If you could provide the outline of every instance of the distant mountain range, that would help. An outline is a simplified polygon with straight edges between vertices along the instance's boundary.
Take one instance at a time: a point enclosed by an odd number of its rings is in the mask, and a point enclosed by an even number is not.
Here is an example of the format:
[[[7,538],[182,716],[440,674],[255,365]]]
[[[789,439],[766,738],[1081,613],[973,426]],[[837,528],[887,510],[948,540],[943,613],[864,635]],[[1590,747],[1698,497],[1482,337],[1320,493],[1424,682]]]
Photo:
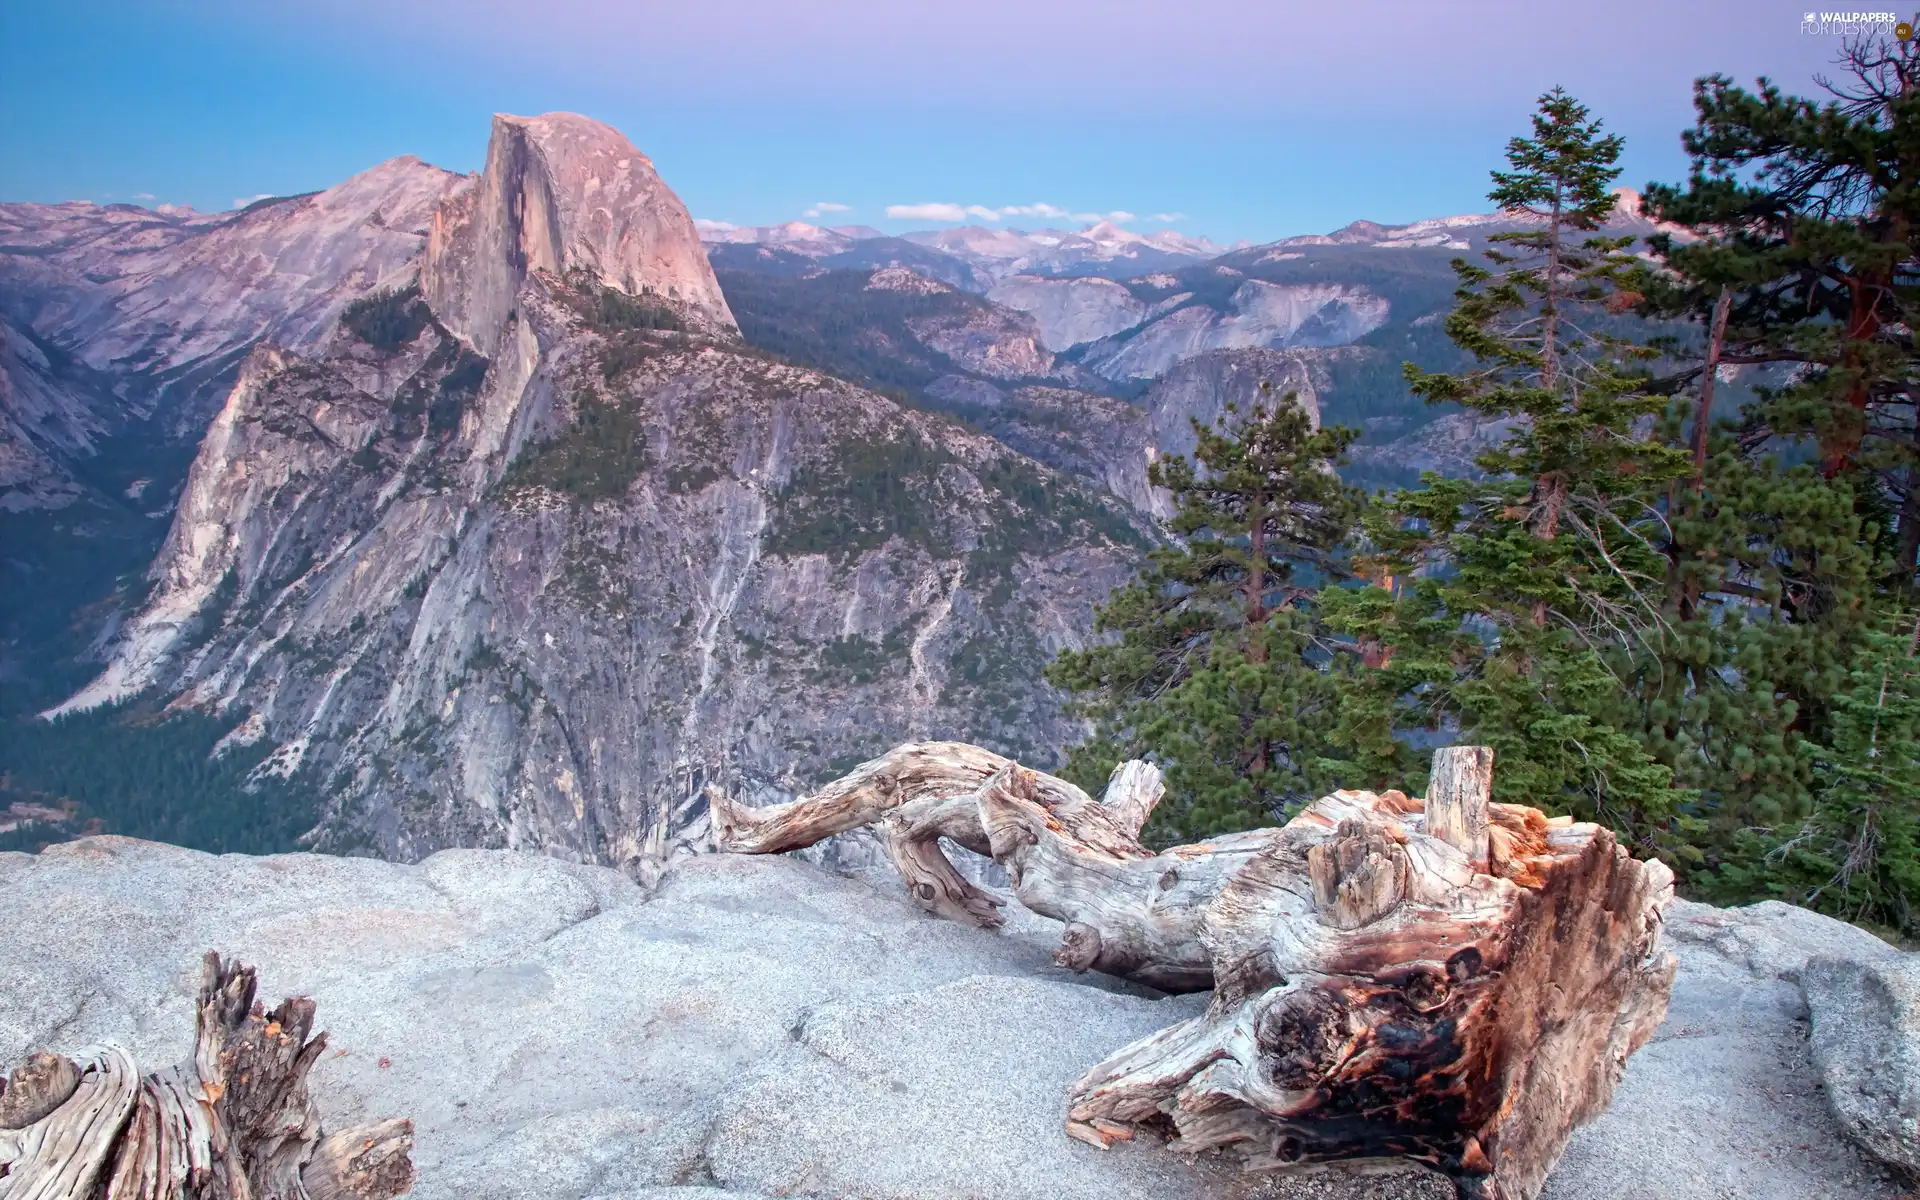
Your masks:
[[[1333,232],[1225,249],[1208,240],[1165,231],[1145,236],[1103,220],[1080,231],[1011,229],[973,225],[889,235],[865,226],[824,228],[799,222],[756,228],[710,227],[701,233],[716,269],[737,289],[759,290],[746,276],[811,279],[836,271],[908,271],[1030,317],[1039,346],[1060,360],[1032,373],[1118,394],[1136,391],[1186,359],[1213,351],[1249,349],[1324,350],[1408,343],[1445,355],[1444,338],[1396,333],[1449,305],[1455,281],[1449,263],[1461,252],[1485,248],[1495,234],[1527,227],[1528,217],[1486,212],[1390,226],[1359,220]],[[1656,227],[1639,213],[1639,195],[1622,188],[1609,232],[1645,235]],[[1352,396],[1354,411],[1380,418],[1385,396]],[[1376,380],[1404,403],[1396,371]]]
[[[1068,428],[1108,424],[1131,440],[1092,450],[1028,439],[1060,467],[905,397],[868,390],[859,360],[834,374],[745,339],[683,205],[619,132],[580,116],[495,117],[484,171],[468,177],[397,159],[325,191],[210,219],[72,206],[0,206],[0,281],[14,356],[0,361],[0,414],[24,450],[0,511],[0,678],[6,678],[0,804],[48,831],[102,818],[113,831],[177,834],[181,812],[216,811],[208,749],[267,789],[297,785],[313,798],[309,845],[405,859],[456,845],[517,846],[648,874],[703,835],[707,785],[763,800],[789,795],[905,739],[961,737],[1044,762],[1079,729],[1039,672],[1056,651],[1090,636],[1093,608],[1155,538],[1144,510],[1149,428],[1135,405],[1067,387],[1079,374],[1039,346],[1028,317],[905,270],[864,272],[838,316],[943,374],[995,379]],[[59,807],[75,771],[115,762],[162,717],[199,722],[166,772],[104,780],[75,812]]]
[[[983,290],[1014,275],[1102,277],[1122,280],[1160,270],[1175,270],[1253,248],[1274,259],[1309,246],[1358,246],[1463,250],[1484,246],[1487,235],[1528,225],[1529,219],[1511,213],[1493,212],[1426,219],[1394,226],[1360,219],[1328,234],[1297,235],[1257,246],[1245,241],[1226,247],[1206,238],[1163,229],[1146,235],[1105,219],[1077,230],[1046,228],[1029,231],[1000,226],[960,225],[890,235],[868,225],[819,226],[800,221],[764,226],[741,226],[701,220],[695,223],[717,266],[748,266],[800,259],[835,267],[916,265],[893,260],[901,243],[929,249],[972,268],[973,290]],[[1630,188],[1617,188],[1617,213],[1608,226],[1614,232],[1652,233],[1656,225],[1640,214],[1641,195]],[[931,271],[935,277],[961,274],[949,266]],[[744,255],[736,247],[756,248]]]
[[[1147,234],[1136,233],[1107,220],[1080,230],[1040,229],[1028,232],[1015,229],[961,226],[889,236],[867,226],[819,227],[800,222],[760,227],[735,227],[703,222],[700,237],[712,247],[751,246],[816,260],[833,259],[835,265],[856,266],[855,258],[871,259],[870,266],[911,265],[892,262],[896,242],[926,248],[971,267],[979,280],[996,281],[1016,274],[1129,276],[1215,257],[1224,249],[1205,238],[1192,237],[1168,230]],[[723,253],[716,265],[735,265],[733,259]]]

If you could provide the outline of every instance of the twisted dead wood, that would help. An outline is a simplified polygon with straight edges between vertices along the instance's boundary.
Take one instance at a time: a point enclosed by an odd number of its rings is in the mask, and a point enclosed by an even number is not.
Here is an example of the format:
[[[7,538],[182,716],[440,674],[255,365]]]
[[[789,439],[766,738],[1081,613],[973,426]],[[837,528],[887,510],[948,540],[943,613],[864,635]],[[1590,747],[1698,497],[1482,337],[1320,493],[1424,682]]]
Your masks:
[[[401,1119],[323,1136],[319,1112],[307,1092],[307,1074],[326,1043],[324,1034],[311,1036],[314,1002],[288,998],[269,1014],[256,1000],[256,972],[208,952],[204,963],[193,1057],[181,1065],[141,1077],[130,1056],[116,1047],[92,1047],[71,1057],[39,1052],[11,1074],[0,1094],[0,1200],[196,1200],[218,1196],[242,1200],[389,1200],[412,1187],[412,1123]]]
[[[864,826],[873,829],[918,904],[937,915],[991,929],[1002,925],[1005,900],[965,880],[938,845],[942,837],[983,856],[992,852],[979,816],[978,792],[1017,763],[971,744],[950,742],[909,743],[860,766],[808,798],[754,809],[737,803],[710,787],[708,797],[716,848],[739,853],[774,853],[807,847],[833,835]],[[1122,854],[1149,855],[1134,838],[1164,791],[1158,769],[1139,761],[1117,767],[1099,804],[1074,784],[1041,772],[1026,772],[1028,794],[1087,844]]]
[[[988,854],[1004,868],[1022,905],[1066,923],[1056,961],[1178,990],[1214,990],[1208,1012],[1125,1047],[1076,1082],[1068,1098],[1068,1134],[1101,1147],[1151,1129],[1187,1153],[1223,1148],[1257,1170],[1339,1159],[1410,1157],[1450,1176],[1463,1198],[1532,1200],[1576,1127],[1604,1110],[1628,1058],[1663,1020],[1675,964],[1658,943],[1673,876],[1660,862],[1635,860],[1603,828],[1491,801],[1492,752],[1462,746],[1437,751],[1429,798],[1345,791],[1318,800],[1285,825],[1152,853],[1135,836],[1159,796],[1159,776],[1144,764],[1122,764],[1100,804],[1072,785],[972,746],[931,743],[904,745],[809,798],[763,810],[744,809],[717,797],[714,826],[720,848],[752,853],[790,849],[866,823],[878,830],[917,898],[935,913],[996,925],[999,899],[963,882],[938,849],[938,836]]]

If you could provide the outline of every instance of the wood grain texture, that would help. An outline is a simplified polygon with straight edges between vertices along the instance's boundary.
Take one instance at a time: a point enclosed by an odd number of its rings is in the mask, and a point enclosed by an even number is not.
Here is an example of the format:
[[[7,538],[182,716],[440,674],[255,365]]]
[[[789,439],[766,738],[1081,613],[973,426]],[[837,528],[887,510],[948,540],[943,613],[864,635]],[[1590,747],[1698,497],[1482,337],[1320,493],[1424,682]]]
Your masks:
[[[0,1165],[7,1173],[0,1177],[0,1200],[92,1200],[111,1167],[119,1136],[133,1108],[139,1089],[139,1074],[131,1057],[116,1047],[90,1047],[72,1056],[79,1073],[77,1086],[62,1106],[25,1128],[0,1134]]]
[[[1672,894],[1672,875],[1660,863],[1636,861],[1595,825],[1550,826],[1542,814],[1505,805],[1497,827],[1507,832],[1506,878],[1472,870],[1460,849],[1424,833],[1400,804],[1364,793],[1341,793],[1310,806],[1235,873],[1208,909],[1203,938],[1214,949],[1217,986],[1208,1014],[1128,1046],[1081,1078],[1069,1096],[1069,1120],[1084,1141],[1107,1123],[1161,1130],[1183,1151],[1228,1150],[1255,1170],[1337,1159],[1401,1156],[1421,1161],[1453,1178],[1462,1196],[1524,1200],[1537,1196],[1575,1127],[1604,1111],[1625,1064],[1664,1017],[1674,960],[1659,949],[1662,910]]]
[[[1156,765],[1140,760],[1130,760],[1118,764],[1111,774],[1100,802],[1118,827],[1131,836],[1138,837],[1148,818],[1166,793],[1162,773]]]
[[[45,1052],[36,1052],[0,1082],[0,1130],[23,1128],[36,1122],[67,1101],[78,1087],[80,1080],[80,1069],[70,1058]]]
[[[739,853],[776,853],[812,845],[832,835],[863,826],[873,829],[918,905],[937,915],[987,928],[999,927],[1006,900],[967,881],[939,847],[942,838],[982,855],[992,853],[979,813],[979,792],[1017,763],[1000,755],[962,742],[906,743],[800,800],[755,809],[734,802],[717,788],[708,788],[708,799],[716,848]],[[1165,791],[1157,768],[1137,762],[1119,766],[1099,803],[1075,785],[1043,772],[1027,772],[1023,785],[1036,803],[1094,843],[1119,852],[1147,855],[1134,837]]]
[[[999,862],[1022,905],[1065,924],[1055,962],[1074,971],[1098,970],[1173,991],[1213,990],[1207,1013],[1124,1047],[1076,1082],[1068,1098],[1067,1135],[1101,1147],[1150,1131],[1183,1152],[1227,1151],[1255,1171],[1344,1158],[1410,1157],[1450,1176],[1463,1198],[1527,1200],[1537,1196],[1573,1129],[1605,1109],[1628,1058],[1663,1019],[1675,964],[1659,943],[1673,876],[1660,862],[1635,860],[1602,828],[1491,800],[1491,750],[1452,746],[1436,753],[1429,798],[1344,790],[1315,801],[1285,825],[1152,853],[1136,837],[1163,788],[1156,770],[1123,763],[1098,805],[1069,784],[973,747],[907,744],[811,797],[757,819],[750,810],[727,813],[727,846],[791,848],[816,832],[878,822],[891,846],[937,847],[936,831]],[[896,854],[896,862],[930,909],[983,924],[968,890],[940,877],[942,864]]]
[[[411,1121],[392,1119],[367,1126],[327,1135],[320,1140],[302,1175],[310,1200],[390,1200],[410,1190],[414,1175],[410,1156],[414,1137]]]
[[[89,1049],[70,1060],[77,1078],[66,1099],[20,1129],[0,1132],[0,1200],[315,1200],[389,1200],[411,1187],[411,1124],[403,1120],[360,1131],[360,1144],[323,1137],[319,1111],[306,1090],[307,1073],[326,1043],[323,1035],[311,1035],[315,1005],[305,998],[290,998],[268,1013],[256,999],[256,973],[211,952],[204,959],[193,1057],[184,1064],[142,1077],[126,1052],[112,1047]],[[14,1081],[59,1075],[38,1055],[13,1075]]]
[[[1488,859],[1489,811],[1492,783],[1493,751],[1486,747],[1456,746],[1435,750],[1426,805],[1426,832],[1462,851],[1476,867],[1484,867]]]

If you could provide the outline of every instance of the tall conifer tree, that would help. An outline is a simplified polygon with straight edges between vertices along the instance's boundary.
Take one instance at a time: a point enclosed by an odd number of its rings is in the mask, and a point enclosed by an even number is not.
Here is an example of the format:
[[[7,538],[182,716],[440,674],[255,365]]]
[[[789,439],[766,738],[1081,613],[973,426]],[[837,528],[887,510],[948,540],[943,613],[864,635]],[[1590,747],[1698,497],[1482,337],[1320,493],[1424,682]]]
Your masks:
[[[1250,411],[1231,409],[1214,429],[1196,423],[1193,459],[1175,455],[1153,464],[1151,482],[1169,491],[1177,509],[1166,525],[1174,544],[1154,552],[1138,581],[1116,592],[1098,612],[1098,630],[1114,639],[1062,655],[1048,670],[1049,680],[1075,694],[1078,710],[1095,722],[1095,737],[1071,751],[1068,773],[1096,791],[1117,759],[1146,754],[1163,764],[1169,795],[1156,811],[1148,835],[1163,844],[1273,823],[1283,810],[1331,785],[1323,754],[1339,701],[1326,638],[1313,607],[1325,581],[1341,572],[1340,549],[1354,524],[1360,497],[1333,469],[1355,434],[1344,428],[1317,429],[1293,395],[1267,396]]]
[[[1845,917],[1914,933],[1920,932],[1920,656],[1920,631],[1911,612],[1884,616],[1864,636],[1846,685],[1831,698],[1830,732],[1825,744],[1801,743],[1814,779],[1812,811],[1784,837],[1760,839],[1763,852],[1729,864],[1725,881],[1743,894],[1771,893]]]
[[[1715,413],[1708,406],[1714,374],[1704,367],[1691,420],[1695,445],[1712,448],[1691,482],[1668,497],[1671,635],[1639,667],[1634,690],[1649,747],[1699,794],[1709,831],[1698,843],[1711,870],[1695,884],[1733,898],[1768,889],[1845,914],[1894,911],[1899,873],[1877,855],[1912,852],[1891,831],[1920,822],[1920,798],[1887,791],[1877,805],[1852,802],[1847,768],[1859,678],[1883,661],[1887,606],[1909,604],[1920,535],[1920,455],[1913,418],[1920,353],[1911,333],[1920,315],[1920,57],[1912,44],[1876,37],[1849,43],[1826,102],[1786,96],[1765,80],[1751,93],[1716,75],[1696,84],[1697,124],[1683,136],[1694,163],[1688,184],[1647,188],[1648,213],[1688,230],[1651,239],[1662,269],[1645,272],[1643,312],[1656,316],[1691,315],[1709,334],[1709,359],[1772,374],[1743,412]],[[1881,749],[1880,779],[1897,777],[1897,757],[1913,748],[1897,741]]]
[[[1661,234],[1652,239],[1679,286],[1652,298],[1665,312],[1690,311],[1703,320],[1724,290],[1731,300],[1724,336],[1726,363],[1789,365],[1792,377],[1743,414],[1742,441],[1754,447],[1769,437],[1807,440],[1828,478],[1859,476],[1856,498],[1901,513],[1893,559],[1904,587],[1911,585],[1920,548],[1920,435],[1914,420],[1920,393],[1920,348],[1911,332],[1920,326],[1920,42],[1874,36],[1848,43],[1826,102],[1787,95],[1764,78],[1752,93],[1715,74],[1695,84],[1696,125],[1682,136],[1693,166],[1687,186],[1649,185],[1645,202],[1649,214],[1692,231],[1692,239]]]
[[[1559,88],[1541,97],[1530,137],[1515,137],[1506,151],[1510,170],[1493,173],[1492,202],[1526,222],[1521,231],[1496,235],[1485,266],[1455,260],[1460,285],[1446,331],[1479,361],[1475,370],[1447,375],[1406,368],[1412,390],[1432,403],[1457,403],[1513,432],[1479,459],[1479,479],[1444,479],[1432,474],[1377,508],[1367,525],[1386,586],[1329,597],[1334,626],[1383,648],[1381,669],[1365,677],[1370,696],[1353,698],[1372,723],[1435,729],[1496,748],[1496,795],[1599,817],[1647,845],[1671,849],[1684,842],[1687,797],[1631,733],[1614,723],[1620,685],[1615,648],[1655,635],[1664,563],[1648,531],[1648,498],[1686,470],[1686,455],[1641,436],[1668,401],[1644,390],[1646,351],[1609,334],[1609,316],[1624,304],[1621,282],[1632,273],[1631,238],[1603,236],[1621,145]]]

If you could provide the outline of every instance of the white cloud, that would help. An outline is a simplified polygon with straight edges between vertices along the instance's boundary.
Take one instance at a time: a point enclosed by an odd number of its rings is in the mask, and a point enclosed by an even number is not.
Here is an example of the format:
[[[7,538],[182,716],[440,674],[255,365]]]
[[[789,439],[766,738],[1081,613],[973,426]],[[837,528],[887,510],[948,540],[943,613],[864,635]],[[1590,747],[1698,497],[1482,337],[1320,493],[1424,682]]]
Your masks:
[[[722,232],[734,230],[737,226],[728,222],[703,218],[694,218],[694,224],[698,232]]]
[[[232,202],[232,209],[242,209],[253,203],[273,197],[274,193],[260,193],[251,196],[235,197]]]
[[[809,218],[817,218],[831,214],[843,213],[851,211],[851,206],[844,204],[832,202],[818,202],[807,209],[802,216]]]
[[[1168,224],[1177,223],[1186,219],[1185,214],[1177,212],[1152,214],[1149,219],[1155,222]]]
[[[932,203],[888,206],[885,214],[892,219],[923,220],[958,223],[973,218],[988,221],[997,221],[1017,217],[1049,219],[1070,219],[1081,224],[1105,221],[1123,224],[1140,219],[1135,214],[1124,209],[1107,212],[1076,212],[1044,202],[1006,206],[995,208],[977,204]],[[1178,219],[1177,213],[1168,219]]]
[[[140,193],[135,193],[132,198],[136,200],[149,201],[156,199],[155,194],[142,192]]]
[[[945,203],[889,204],[885,210],[887,218],[899,220],[924,220],[959,223],[964,221],[968,215],[968,210],[957,204]]]
[[[999,210],[1002,216],[1034,216],[1044,218],[1055,218],[1069,216],[1068,210],[1043,202],[1030,205],[1022,205],[1008,206]]]

